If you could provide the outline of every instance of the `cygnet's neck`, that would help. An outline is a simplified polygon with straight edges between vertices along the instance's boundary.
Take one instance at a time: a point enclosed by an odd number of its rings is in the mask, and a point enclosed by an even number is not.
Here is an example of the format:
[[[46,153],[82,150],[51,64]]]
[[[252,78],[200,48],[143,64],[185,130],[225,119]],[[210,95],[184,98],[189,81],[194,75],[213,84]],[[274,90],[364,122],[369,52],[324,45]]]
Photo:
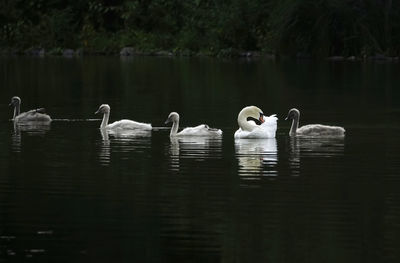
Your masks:
[[[110,113],[109,111],[106,111],[103,116],[102,122],[100,126],[100,129],[104,129],[108,124]]]
[[[170,134],[171,137],[176,136],[178,131],[179,125],[179,118],[177,118],[173,120],[173,124],[171,129]]]
[[[295,114],[293,120],[292,118],[292,123],[290,131],[289,130],[289,135],[291,136],[295,136],[299,125],[299,117],[301,117],[297,114]]]
[[[15,119],[20,113],[20,104],[19,103],[15,105],[14,110],[13,119]]]

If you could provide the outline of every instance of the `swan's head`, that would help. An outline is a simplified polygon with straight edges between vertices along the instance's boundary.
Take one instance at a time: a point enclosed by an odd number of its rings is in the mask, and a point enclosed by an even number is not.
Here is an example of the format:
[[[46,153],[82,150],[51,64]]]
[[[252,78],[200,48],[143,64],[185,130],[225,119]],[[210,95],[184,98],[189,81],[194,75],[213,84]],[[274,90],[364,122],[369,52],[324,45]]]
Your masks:
[[[21,99],[17,96],[15,96],[11,98],[11,104],[10,102],[9,106],[14,106],[14,107],[21,104]]]
[[[168,117],[166,121],[165,120],[165,124],[172,122],[179,122],[179,114],[176,112],[171,112]]]
[[[297,108],[293,108],[291,109],[290,109],[286,118],[284,119],[286,120],[295,119],[300,117],[300,113],[299,110],[295,109]]]
[[[110,111],[110,106],[107,104],[103,104],[101,105],[100,105],[99,109],[94,113],[96,114],[101,113],[105,114],[103,113],[109,113]]]
[[[238,118],[240,118],[240,116],[244,116],[247,122],[248,121],[254,121],[255,123],[260,125],[260,124],[264,122],[264,115],[262,110],[255,106],[249,106],[242,109],[242,110],[239,114]]]

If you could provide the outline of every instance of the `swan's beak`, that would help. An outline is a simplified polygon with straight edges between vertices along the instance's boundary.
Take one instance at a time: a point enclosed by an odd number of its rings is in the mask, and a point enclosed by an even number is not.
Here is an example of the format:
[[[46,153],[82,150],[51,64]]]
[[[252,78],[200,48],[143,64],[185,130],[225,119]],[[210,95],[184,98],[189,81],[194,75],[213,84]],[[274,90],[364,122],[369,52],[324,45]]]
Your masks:
[[[164,124],[168,124],[170,121],[169,117],[165,122]]]
[[[262,123],[266,122],[265,121],[262,114],[260,114],[259,122],[260,121]]]
[[[99,110],[101,109],[97,110],[94,114],[97,114],[101,111]]]
[[[286,122],[289,118],[289,114],[285,119]]]

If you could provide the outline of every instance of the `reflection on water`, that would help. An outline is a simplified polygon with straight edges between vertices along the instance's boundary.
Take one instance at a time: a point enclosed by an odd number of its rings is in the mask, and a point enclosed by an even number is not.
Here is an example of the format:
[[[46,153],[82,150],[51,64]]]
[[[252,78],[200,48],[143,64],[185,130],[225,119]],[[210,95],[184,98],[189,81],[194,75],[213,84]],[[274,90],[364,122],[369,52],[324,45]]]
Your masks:
[[[99,153],[99,158],[100,164],[105,165],[109,165],[110,161],[110,151],[111,153],[109,135],[107,129],[99,129],[102,137],[102,140]]]
[[[85,57],[73,59],[51,58],[36,59],[21,57],[6,59],[0,56],[0,97],[7,99],[0,104],[0,120],[4,125],[0,132],[0,193],[0,262],[293,262],[300,263],[341,262],[400,262],[400,194],[400,110],[400,83],[399,64],[381,65],[365,63],[318,64],[309,62],[216,60],[205,58],[170,58],[136,57],[123,61],[116,57]],[[258,105],[265,110],[285,117],[289,107],[297,106],[307,112],[303,123],[322,123],[343,125],[348,132],[345,138],[288,138],[289,122],[279,122],[276,140],[234,140],[233,135],[237,127],[237,114],[243,105]],[[161,125],[170,111],[185,112],[188,127],[204,122],[224,130],[224,137],[218,140],[203,137],[169,139],[169,128],[158,128],[147,134],[105,132],[99,131],[100,120],[89,119],[98,105],[105,102],[113,106],[113,119],[129,118]],[[8,99],[14,95],[22,96],[26,108],[44,104],[54,118],[51,127],[11,126]],[[363,113],[354,118],[354,108]]]
[[[109,130],[101,129],[103,134],[104,131],[108,138],[108,136],[109,136],[120,139],[126,138],[127,139],[147,138],[151,136],[151,131],[147,130],[135,130],[137,129],[129,130]]]
[[[189,158],[193,159],[197,161],[203,161],[207,158],[220,158],[222,149],[221,148],[222,142],[222,138],[215,138],[200,136],[184,136],[180,137],[170,137],[169,153],[170,157],[170,171],[180,171],[180,158]]]
[[[302,157],[312,156],[327,157],[342,155],[344,154],[344,149],[345,137],[326,137],[316,138],[298,137],[290,138],[291,154],[292,152],[295,159],[299,154],[300,151]]]
[[[345,137],[320,137],[322,138],[314,137],[288,137],[287,141],[286,141],[289,146],[289,165],[291,169],[293,175],[299,175],[301,166],[301,158],[324,157],[328,157],[339,156],[344,154],[344,147]]]
[[[179,140],[177,137],[170,137],[169,156],[170,154],[170,170],[172,171],[179,172],[180,165],[179,160],[180,149]]]
[[[289,147],[288,151],[289,153],[289,157],[288,157],[290,169],[291,171],[291,175],[296,176],[298,176],[300,172],[300,151],[298,143],[298,138],[294,137],[289,137],[288,135],[286,142]]]
[[[13,152],[19,152],[21,151],[22,141],[22,134],[24,133],[30,136],[41,136],[45,135],[49,130],[50,132],[51,127],[50,123],[37,123],[33,122],[25,123],[19,123],[13,122],[12,146],[12,148]]]
[[[149,148],[151,143],[151,131],[139,130],[115,130],[99,129],[101,134],[102,140],[99,153],[99,160],[102,165],[109,165],[111,161],[111,151],[116,152],[127,152],[135,150],[136,151],[140,151],[140,149]],[[124,157],[125,159],[129,157]]]
[[[278,175],[276,167],[278,161],[277,144],[275,137],[270,139],[236,139],[235,142],[236,158],[238,159],[239,167],[239,175],[244,179],[256,179],[262,176],[274,176]]]

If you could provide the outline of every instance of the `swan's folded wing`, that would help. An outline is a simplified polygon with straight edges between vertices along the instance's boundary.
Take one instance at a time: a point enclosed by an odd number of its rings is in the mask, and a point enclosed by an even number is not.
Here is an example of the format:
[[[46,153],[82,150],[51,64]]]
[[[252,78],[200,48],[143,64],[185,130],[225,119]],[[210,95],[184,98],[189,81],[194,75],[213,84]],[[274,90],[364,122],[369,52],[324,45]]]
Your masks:
[[[275,114],[273,115],[264,117],[264,122],[259,126],[262,128],[267,128],[269,129],[274,128],[276,130],[277,125],[277,121],[278,119]]]
[[[264,117],[264,122],[251,132],[248,136],[248,138],[275,138],[276,134],[277,126],[277,121],[278,119],[275,114],[270,116],[268,116]]]
[[[221,135],[222,133],[222,131],[220,129],[210,128],[208,125],[203,124],[193,127],[188,127],[184,129],[180,132],[177,134],[180,136],[206,136]]]
[[[108,125],[107,128],[110,129],[120,129],[124,130],[135,129],[147,130],[151,130],[152,128],[151,124],[137,122],[135,121],[124,119],[123,120],[117,121]]]
[[[265,116],[264,119],[264,123],[261,125],[276,125],[277,123],[278,117],[277,119],[276,114],[274,114],[270,116]]]
[[[297,130],[297,134],[307,136],[343,136],[345,133],[345,129],[342,127],[337,126],[333,126],[317,124],[310,124],[301,127]]]
[[[51,120],[50,116],[44,113],[44,107],[40,109],[36,109],[32,110],[22,113],[15,118],[16,121],[21,122],[50,122]],[[42,110],[43,108],[43,111],[40,110]]]

